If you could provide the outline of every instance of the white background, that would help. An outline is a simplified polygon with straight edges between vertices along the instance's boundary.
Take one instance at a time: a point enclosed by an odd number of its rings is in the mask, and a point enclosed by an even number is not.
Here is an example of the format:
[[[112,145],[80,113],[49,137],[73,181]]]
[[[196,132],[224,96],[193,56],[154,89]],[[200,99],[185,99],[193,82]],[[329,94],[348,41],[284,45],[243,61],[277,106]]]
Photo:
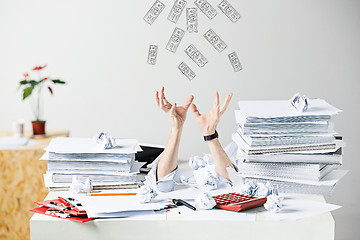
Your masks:
[[[174,0],[162,0],[166,7],[151,27],[142,19],[154,1],[139,0],[133,1],[93,1],[47,0],[40,1],[0,0],[0,130],[10,130],[12,120],[25,119],[29,130],[32,114],[27,102],[21,102],[21,92],[16,90],[23,73],[28,72],[36,65],[48,64],[43,75],[68,81],[66,86],[55,86],[53,98],[46,92],[44,117],[47,121],[47,130],[69,129],[72,137],[90,137],[102,130],[110,132],[113,136],[138,139],[143,142],[165,144],[169,131],[168,121],[163,113],[155,106],[153,96],[155,91],[164,85],[170,101],[182,104],[189,94],[193,94],[201,113],[207,112],[213,104],[213,92],[219,90],[221,100],[228,92],[233,92],[234,96],[228,110],[222,118],[218,131],[223,145],[229,144],[231,134],[236,128],[233,111],[238,100],[289,99],[295,92],[300,92],[312,98],[322,98],[345,111],[334,118],[336,130],[343,135],[347,145],[344,154],[344,168],[352,170],[338,185],[332,197],[328,198],[329,203],[341,204],[343,208],[334,212],[337,239],[353,239],[360,234],[358,201],[360,197],[359,180],[358,138],[359,134],[358,119],[360,115],[359,105],[360,47],[360,2],[355,0],[326,0],[310,1],[280,0],[230,1],[243,17],[234,25],[216,6],[221,0],[209,0],[218,11],[218,15],[211,21],[198,9],[199,33],[186,33],[176,54],[166,51],[165,46],[176,24],[166,19]],[[181,143],[180,158],[185,159],[193,155],[200,155],[208,151],[194,118],[189,112]],[[192,42],[207,58],[209,62],[202,70],[184,54],[184,50]],[[201,37],[211,27],[229,46],[220,54]],[[149,44],[159,45],[158,61],[155,67],[146,63]],[[227,58],[227,53],[237,52],[244,69],[235,74]],[[183,60],[196,72],[197,77],[192,81],[187,80],[177,68]],[[177,26],[186,30],[184,10]],[[187,7],[194,6],[193,1],[188,1]]]

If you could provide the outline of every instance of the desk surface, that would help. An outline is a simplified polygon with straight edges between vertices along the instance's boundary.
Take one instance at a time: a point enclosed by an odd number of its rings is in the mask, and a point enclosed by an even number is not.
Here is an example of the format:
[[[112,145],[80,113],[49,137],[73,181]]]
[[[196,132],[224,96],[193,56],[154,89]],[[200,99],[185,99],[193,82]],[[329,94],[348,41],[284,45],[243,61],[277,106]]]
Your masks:
[[[104,219],[99,219],[84,223],[78,223],[38,214],[34,214],[30,220],[31,240],[49,239],[50,235],[52,239],[84,239],[88,240],[97,239],[166,239],[243,239],[275,239],[279,240],[286,239],[334,239],[334,221],[330,212],[301,220],[286,220],[278,221],[266,218],[258,214],[255,221],[239,221],[235,220],[227,221],[218,220],[200,221],[199,220],[189,221],[183,220],[181,214],[175,209],[171,209],[166,212],[166,220],[130,220],[118,218]],[[325,202],[323,196],[315,195],[301,195],[301,197],[316,201]],[[58,195],[67,196],[67,192],[50,192],[46,199],[57,198]]]

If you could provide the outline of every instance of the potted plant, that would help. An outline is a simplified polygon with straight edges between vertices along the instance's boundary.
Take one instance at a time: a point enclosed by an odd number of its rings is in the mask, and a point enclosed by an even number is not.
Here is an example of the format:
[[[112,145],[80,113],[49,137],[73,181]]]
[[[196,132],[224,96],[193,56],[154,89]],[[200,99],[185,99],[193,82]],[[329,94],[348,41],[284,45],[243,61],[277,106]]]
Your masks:
[[[19,88],[23,88],[22,100],[30,99],[30,103],[32,111],[35,117],[35,121],[32,121],[33,133],[34,136],[45,135],[45,125],[46,121],[43,120],[41,115],[42,111],[42,91],[44,88],[48,90],[52,96],[53,94],[53,89],[52,85],[59,84],[65,84],[67,83],[59,79],[51,79],[48,77],[41,77],[41,70],[47,66],[45,65],[43,66],[35,66],[32,70],[37,73],[38,77],[37,81],[30,78],[29,74],[27,73],[24,74],[24,79],[19,82],[20,85]]]

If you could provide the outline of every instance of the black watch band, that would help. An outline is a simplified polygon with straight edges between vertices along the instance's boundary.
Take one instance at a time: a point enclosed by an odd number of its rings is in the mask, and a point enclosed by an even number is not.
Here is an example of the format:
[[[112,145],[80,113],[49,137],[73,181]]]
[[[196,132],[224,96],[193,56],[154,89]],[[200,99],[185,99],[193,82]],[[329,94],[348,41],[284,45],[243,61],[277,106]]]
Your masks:
[[[209,141],[213,139],[218,138],[218,136],[219,136],[217,131],[215,129],[215,133],[211,135],[205,136],[204,137],[204,141]]]

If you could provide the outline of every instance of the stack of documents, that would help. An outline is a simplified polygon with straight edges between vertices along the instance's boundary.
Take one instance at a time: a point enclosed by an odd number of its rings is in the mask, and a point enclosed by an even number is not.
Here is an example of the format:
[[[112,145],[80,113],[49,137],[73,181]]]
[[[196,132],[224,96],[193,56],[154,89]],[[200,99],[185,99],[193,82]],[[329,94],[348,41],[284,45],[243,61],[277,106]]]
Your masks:
[[[144,163],[135,162],[135,153],[141,150],[137,140],[133,139],[115,139],[117,147],[110,149],[104,149],[96,143],[96,140],[92,138],[70,138],[60,137],[52,140],[49,145],[45,148],[46,151],[40,160],[47,160],[48,165],[48,169],[44,176],[45,182],[45,186],[52,190],[65,190],[69,188],[72,182],[73,176],[77,176],[81,179],[89,178],[94,188],[98,190],[106,189],[129,188],[136,187],[143,180],[144,176],[139,174],[139,169]]]
[[[237,159],[239,172],[243,177],[257,181],[271,181],[279,186],[281,192],[287,192],[331,194],[336,182],[345,174],[340,174],[337,169],[342,163],[342,137],[335,137],[334,125],[330,121],[333,116],[341,111],[321,99],[312,99],[306,112],[298,112],[287,100],[279,101],[238,101],[239,110],[235,110],[237,132],[231,135],[238,148]],[[325,177],[329,175],[332,181],[327,181]]]

